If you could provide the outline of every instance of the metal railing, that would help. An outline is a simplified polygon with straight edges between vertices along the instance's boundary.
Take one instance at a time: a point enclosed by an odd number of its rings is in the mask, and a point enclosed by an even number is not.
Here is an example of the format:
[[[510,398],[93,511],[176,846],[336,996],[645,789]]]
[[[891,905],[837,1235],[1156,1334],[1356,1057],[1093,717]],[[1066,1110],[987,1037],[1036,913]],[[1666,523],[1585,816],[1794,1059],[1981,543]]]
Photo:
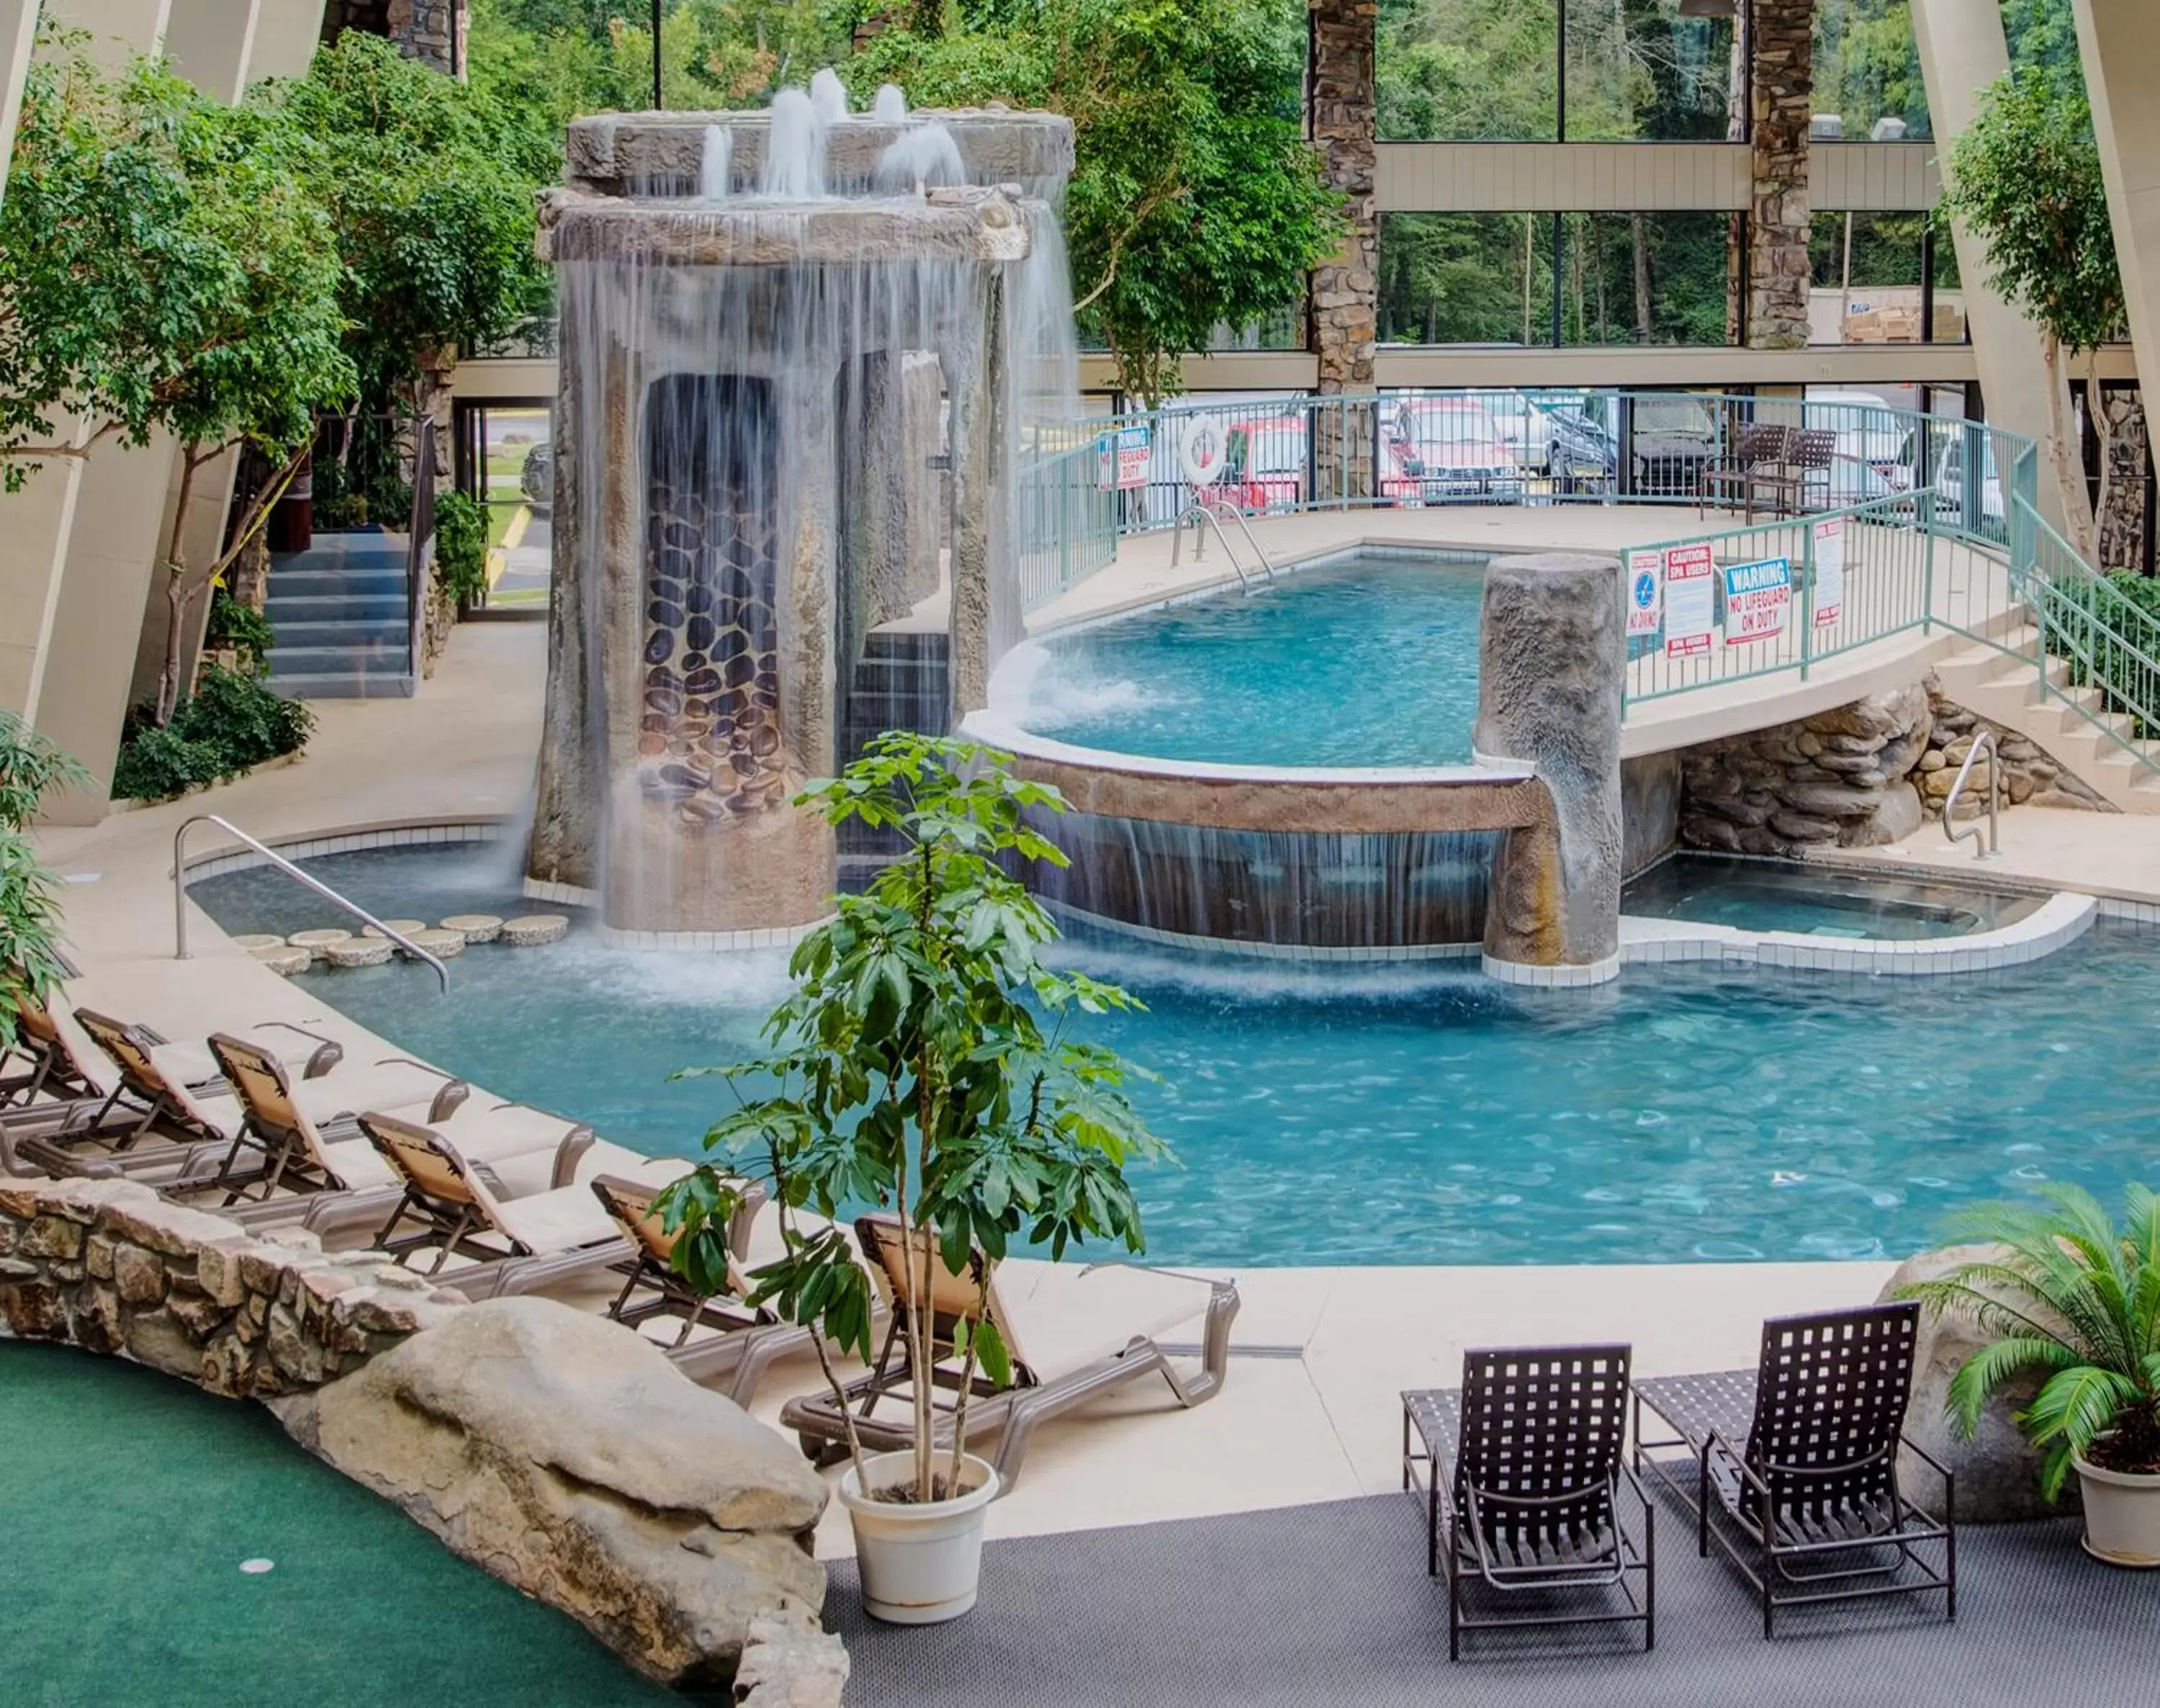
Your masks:
[[[1926,520],[1941,532],[1997,551],[2007,549],[2016,498],[2033,499],[2038,463],[2031,441],[1983,423],[1841,400],[1591,388],[1395,391],[1358,396],[1259,395],[1219,400],[1176,399],[1155,409],[1041,428],[1020,472],[1017,517],[1024,601],[1033,609],[1114,561],[1119,537],[1173,527],[1193,495],[1180,474],[1179,449],[1186,434],[1210,429],[1226,449],[1214,501],[1250,516],[1367,507],[1434,507],[1454,505],[1699,504],[1704,470],[1730,464],[1747,428],[1779,425],[1812,433],[1827,448],[1827,464],[1802,475],[1795,509],[1825,513],[1928,492]]]
[[[1192,523],[1195,561],[1199,562],[1204,554],[1207,532],[1212,531],[1237,577],[1240,591],[1250,593],[1250,576],[1223,527],[1222,517],[1227,515],[1238,524],[1255,556],[1258,571],[1264,573],[1270,584],[1275,579],[1274,565],[1253,534],[1244,517],[1233,508],[1195,502],[1181,516],[1173,533],[1171,562],[1174,569],[1180,561],[1186,522]]]
[[[2131,589],[2153,585],[2140,578],[2101,576],[2041,516],[2021,498],[2015,511],[2025,555],[2012,566],[2020,598],[2033,620],[2030,643],[2043,701],[2060,702],[2142,768],[2160,772],[2151,738],[2160,735],[2160,610],[2140,601]]]
[[[372,929],[396,947],[432,968],[438,976],[441,993],[447,994],[449,981],[444,963],[278,853],[217,814],[199,814],[187,819],[177,829],[174,838],[175,959],[191,958],[187,942],[187,870],[184,859],[184,843],[190,828],[207,822],[220,828],[302,885]]]
[[[1976,858],[1983,860],[1999,857],[1999,761],[1994,729],[1984,725],[1978,729],[1942,806],[1941,820],[1947,841],[1953,846],[1970,838],[1974,842]],[[1953,828],[1955,812],[1975,765],[1984,753],[1988,756],[1986,797],[1987,834],[1985,848],[1981,845],[1980,828],[1976,823],[1961,830]]]

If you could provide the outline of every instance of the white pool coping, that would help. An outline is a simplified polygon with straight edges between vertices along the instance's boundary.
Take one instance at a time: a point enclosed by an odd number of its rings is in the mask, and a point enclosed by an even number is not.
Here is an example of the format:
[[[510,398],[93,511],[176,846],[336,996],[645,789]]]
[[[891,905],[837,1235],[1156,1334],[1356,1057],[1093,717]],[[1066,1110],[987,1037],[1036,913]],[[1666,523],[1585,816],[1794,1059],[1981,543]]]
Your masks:
[[[1906,941],[1830,939],[1799,932],[1766,932],[1623,914],[1620,919],[1621,959],[1631,965],[1711,961],[1726,965],[1758,965],[1877,976],[1932,976],[1990,971],[2039,960],[2085,934],[2103,910],[2090,895],[2056,893],[2026,917],[1993,930],[1939,939]]]

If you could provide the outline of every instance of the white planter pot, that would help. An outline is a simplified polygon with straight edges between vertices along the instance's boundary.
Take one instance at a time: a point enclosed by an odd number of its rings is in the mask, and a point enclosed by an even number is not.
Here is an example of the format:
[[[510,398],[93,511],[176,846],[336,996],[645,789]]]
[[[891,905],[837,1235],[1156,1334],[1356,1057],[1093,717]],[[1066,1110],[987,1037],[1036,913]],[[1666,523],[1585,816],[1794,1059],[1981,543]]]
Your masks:
[[[2115,1565],[2141,1568],[2160,1567],[2160,1475],[2126,1473],[2098,1467],[2079,1459],[2073,1461],[2081,1485],[2085,1524],[2083,1547],[2092,1556]]]
[[[973,1456],[963,1456],[960,1479],[968,1490],[958,1498],[924,1505],[874,1500],[865,1494],[852,1466],[843,1476],[838,1493],[851,1519],[856,1543],[863,1603],[869,1614],[887,1622],[916,1624],[944,1622],[968,1612],[977,1600],[984,1524],[987,1508],[999,1491],[999,1478],[991,1464]],[[872,1489],[883,1488],[913,1478],[915,1460],[911,1451],[866,1456],[864,1467]],[[940,1464],[949,1464],[949,1451],[939,1452]]]

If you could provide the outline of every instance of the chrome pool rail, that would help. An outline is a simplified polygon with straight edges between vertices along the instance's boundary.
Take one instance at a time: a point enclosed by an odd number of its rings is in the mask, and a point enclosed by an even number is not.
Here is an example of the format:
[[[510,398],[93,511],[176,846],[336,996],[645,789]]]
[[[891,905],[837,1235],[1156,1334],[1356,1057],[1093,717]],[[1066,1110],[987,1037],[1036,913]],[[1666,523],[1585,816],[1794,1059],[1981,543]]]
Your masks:
[[[2001,790],[1999,759],[1994,729],[1981,725],[1942,805],[1942,823],[1947,841],[1953,845],[1969,838],[1975,843],[1975,858],[1984,860],[2000,857],[1998,807]],[[1976,823],[1962,830],[1953,828],[1955,812],[1975,764],[1984,751],[1988,755],[1986,794],[1987,837],[1985,849],[1981,847],[1980,826]]]
[[[447,994],[449,981],[444,963],[278,853],[218,814],[198,814],[184,822],[174,833],[174,846],[175,960],[192,958],[187,943],[187,871],[184,857],[184,844],[190,829],[203,823],[213,823],[306,888],[372,929],[395,947],[430,967],[438,976],[441,994]]]
[[[1237,521],[1270,583],[1275,579],[1274,566],[1257,542],[1242,515],[1233,506],[1217,506],[1195,501],[1181,514],[1172,539],[1171,566],[1174,569],[1179,563],[1186,522],[1193,523],[1196,563],[1203,556],[1206,536],[1202,525],[1212,530],[1236,575],[1241,592],[1251,592],[1249,574],[1222,527],[1220,517],[1226,512]]]

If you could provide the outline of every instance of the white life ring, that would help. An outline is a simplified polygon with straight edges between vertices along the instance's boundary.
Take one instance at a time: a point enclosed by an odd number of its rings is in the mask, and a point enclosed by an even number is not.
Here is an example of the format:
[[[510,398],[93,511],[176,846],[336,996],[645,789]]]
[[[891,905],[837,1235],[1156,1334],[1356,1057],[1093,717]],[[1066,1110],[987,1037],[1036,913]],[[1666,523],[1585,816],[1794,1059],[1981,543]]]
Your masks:
[[[1227,465],[1228,434],[1222,422],[1209,415],[1195,415],[1187,418],[1180,428],[1177,451],[1179,470],[1184,479],[1196,491],[1207,489],[1220,479]]]

